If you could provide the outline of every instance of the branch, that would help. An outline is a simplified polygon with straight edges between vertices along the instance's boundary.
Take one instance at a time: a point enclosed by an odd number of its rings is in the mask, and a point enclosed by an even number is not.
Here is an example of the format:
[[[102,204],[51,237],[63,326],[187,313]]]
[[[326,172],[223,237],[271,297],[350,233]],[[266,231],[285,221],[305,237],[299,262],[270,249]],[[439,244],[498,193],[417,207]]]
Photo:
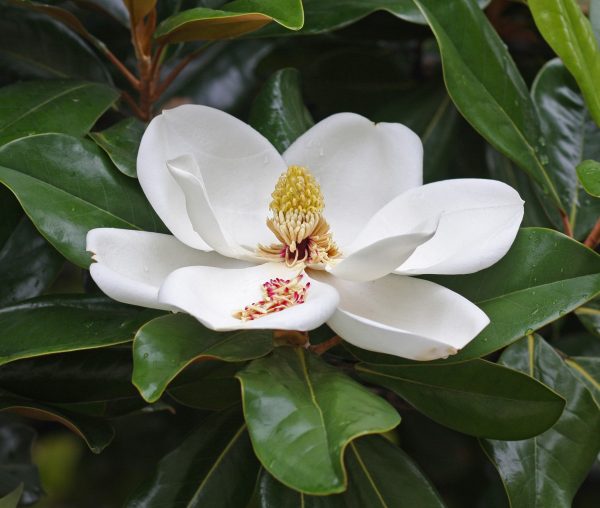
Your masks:
[[[599,218],[594,227],[584,242],[584,244],[592,249],[596,248],[600,242],[600,220]]]
[[[561,209],[559,210],[563,224],[563,229],[565,234],[570,237],[573,238],[573,231],[570,223],[569,218],[565,212]]]
[[[343,340],[337,335],[330,339],[317,345],[312,346],[311,345],[309,349],[314,353],[320,356],[330,349],[340,344]]]
[[[176,78],[194,58],[200,54],[208,47],[210,43],[207,44],[188,54],[184,59],[180,61],[177,65],[169,74],[156,90],[153,99],[156,100],[163,94]]]

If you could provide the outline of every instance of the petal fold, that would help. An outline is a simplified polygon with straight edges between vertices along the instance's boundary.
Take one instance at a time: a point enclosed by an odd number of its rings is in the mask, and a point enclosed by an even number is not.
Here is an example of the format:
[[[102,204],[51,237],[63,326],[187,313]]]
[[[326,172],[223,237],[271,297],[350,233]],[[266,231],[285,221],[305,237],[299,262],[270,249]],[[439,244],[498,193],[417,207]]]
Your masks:
[[[343,250],[364,226],[370,217],[388,202],[405,191],[422,184],[422,170],[423,150],[421,141],[415,133],[401,124],[387,123],[376,124],[359,115],[351,113],[341,113],[333,115],[318,123],[294,142],[283,155],[287,164],[304,166],[312,172],[320,184],[325,200],[325,216],[334,234],[334,239]]]
[[[98,228],[90,231],[87,236],[87,250],[91,252],[95,262],[90,267],[90,272],[93,279],[103,292],[115,300],[125,303],[153,308],[172,310],[171,306],[158,302],[158,291],[166,277],[173,271],[182,267],[194,265],[203,265],[225,267],[235,267],[248,266],[247,263],[226,258],[214,252],[204,252],[193,249],[182,243],[173,236],[157,233],[109,228]]]
[[[340,302],[337,310],[327,323],[340,337],[354,345],[367,350],[389,354],[420,361],[439,359],[454,354],[476,336],[489,323],[489,319],[479,308],[457,293],[429,281],[404,276],[390,275],[371,282],[358,282],[342,280],[325,273],[313,275],[323,282],[332,285],[340,294]]]
[[[163,304],[175,307],[192,315],[207,327],[220,331],[240,329],[273,329],[307,331],[322,325],[335,311],[339,298],[336,290],[330,286],[311,279],[305,273],[302,283],[311,282],[305,302],[251,321],[243,321],[234,317],[234,313],[248,305],[259,301],[263,298],[261,290],[262,284],[274,278],[291,279],[298,274],[298,270],[288,268],[282,263],[267,263],[261,265],[240,269],[224,269],[198,266],[183,268],[175,271],[167,277],[159,292],[159,301]]]

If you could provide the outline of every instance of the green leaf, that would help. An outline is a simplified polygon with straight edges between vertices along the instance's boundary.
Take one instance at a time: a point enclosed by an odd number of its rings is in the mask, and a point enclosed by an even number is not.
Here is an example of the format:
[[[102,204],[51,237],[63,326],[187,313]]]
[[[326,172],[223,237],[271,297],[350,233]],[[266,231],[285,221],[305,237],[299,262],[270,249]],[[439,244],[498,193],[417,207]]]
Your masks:
[[[21,500],[24,505],[29,505],[38,501],[43,492],[37,467],[32,461],[32,448],[37,434],[31,427],[18,423],[6,422],[0,415],[0,495],[8,494],[20,485],[24,486]]]
[[[287,68],[276,72],[265,84],[254,102],[250,115],[249,123],[269,140],[281,154],[301,135],[309,129],[314,123],[310,114],[304,104],[300,87],[300,74],[296,69]]]
[[[20,500],[23,493],[24,485],[22,482],[16,489],[9,494],[4,497],[0,498],[0,508],[17,508]]]
[[[533,85],[531,94],[538,111],[549,160],[547,167],[555,182],[562,202],[568,215],[576,238],[583,239],[593,227],[600,212],[600,202],[583,193],[575,169],[585,159],[600,159],[600,131],[595,125],[572,77],[560,61],[556,59],[547,63],[539,72]]]
[[[308,494],[329,494],[343,492],[347,486],[347,474],[343,464],[344,450],[353,439],[363,435],[388,431],[398,425],[400,418],[392,406],[365,388],[315,356],[300,348],[278,347],[270,356],[252,362],[237,375],[242,385],[244,413],[255,452],[266,470],[285,485]]]
[[[112,82],[110,75],[94,51],[68,28],[40,13],[0,5],[0,64],[5,72],[9,71],[22,78],[33,79],[78,79],[108,83]]]
[[[530,8],[535,22],[543,37],[561,59],[577,81],[596,124],[600,125],[600,91],[597,86],[600,81],[600,50],[589,20],[584,15],[580,6],[576,0],[529,0],[528,4]]]
[[[586,303],[588,304],[581,306],[575,310],[575,313],[581,322],[585,327],[588,330],[597,337],[600,337],[600,299]]]
[[[453,365],[378,366],[365,364],[356,366],[361,378],[392,390],[429,418],[445,426],[470,435],[499,439],[523,439],[537,435],[552,426],[560,416],[564,407],[564,400],[542,384],[519,372],[482,360],[474,360]]]
[[[272,331],[246,331],[216,332],[205,327],[189,314],[172,314],[155,319],[144,325],[138,332],[135,338],[133,348],[133,358],[134,368],[132,381],[144,399],[150,402],[157,401],[171,381],[187,366],[196,361],[212,358],[232,362],[238,362],[261,357],[269,353],[273,349]]]
[[[15,84],[0,88],[0,145],[21,137],[50,132],[69,134],[73,136],[82,136],[88,132],[98,119],[118,98],[118,92],[112,88],[100,84],[60,80],[56,81],[34,81]]]
[[[565,362],[572,370],[582,383],[583,382],[587,386],[598,406],[600,407],[600,358],[594,357],[573,357],[565,360]]]
[[[0,249],[4,248],[4,246],[13,234],[15,229],[18,225],[23,215],[22,210],[17,200],[11,192],[6,188],[0,185]]]
[[[600,256],[590,249],[558,232],[540,228],[526,228],[520,230],[509,252],[495,265],[474,274],[455,276],[427,276],[426,278],[459,293],[480,307],[492,321],[479,335],[457,354],[435,363],[457,363],[485,356],[556,320],[594,298],[600,291]],[[350,347],[354,355],[367,363],[380,364],[411,364],[415,363],[394,356],[368,352],[357,348]]]
[[[121,304],[104,297],[77,295],[78,296],[42,297],[0,309],[0,328],[3,338],[0,342],[0,365],[16,360],[55,353],[103,347],[131,341],[135,333],[140,326],[160,312]]]
[[[197,364],[187,367],[174,381],[167,390],[168,394],[179,403],[189,407],[214,411],[223,410],[240,402],[241,398],[239,383],[234,376],[244,364],[228,363],[218,361],[206,360]]]
[[[92,418],[57,407],[44,404],[11,394],[0,390],[0,411],[8,410],[23,416],[44,421],[53,421],[63,425],[83,439],[93,453],[99,453],[111,442],[114,436],[114,429],[107,420]]]
[[[19,301],[38,296],[54,281],[64,263],[64,259],[37,231],[25,216],[0,250],[0,306],[12,304]]]
[[[137,182],[117,172],[103,152],[93,142],[59,134],[43,134],[19,139],[0,147],[0,179],[18,198],[25,211],[42,234],[69,260],[82,267],[88,267],[91,261],[90,254],[85,251],[85,238],[89,230],[98,227],[110,227],[156,231],[165,231],[164,227],[147,201]]]
[[[164,20],[156,29],[155,36],[162,43],[169,43],[198,40],[213,40],[234,38],[247,33],[255,31],[273,21],[287,29],[296,30],[302,28],[304,21],[302,2],[298,0],[236,0],[226,4],[219,10],[200,7],[183,11]]]
[[[89,134],[90,136],[106,153],[118,169],[124,174],[131,177],[137,177],[136,164],[137,153],[141,139],[145,129],[145,125],[140,121],[135,118],[127,118],[103,131]]]
[[[310,496],[286,487],[263,470],[259,483],[260,508],[363,508],[367,507],[420,508],[444,508],[444,504],[433,486],[407,454],[381,436],[366,436],[350,443],[346,457],[346,466],[349,478],[347,491],[342,494],[327,496]]]
[[[346,27],[375,12],[383,11],[409,22],[421,24],[427,23],[412,0],[353,0],[349,2],[345,0],[303,0],[305,19],[304,27],[297,34],[304,35],[309,35],[329,32]],[[287,35],[293,35],[293,32],[287,32],[276,26],[269,26],[259,32],[260,36]],[[477,0],[478,5],[483,8],[489,4],[491,0]]]
[[[496,148],[515,162],[543,187],[558,207],[564,209],[554,182],[545,167],[547,163],[536,111],[525,83],[506,47],[481,10],[470,0],[457,0],[450,2],[441,2],[437,0],[414,0],[431,27],[440,47],[445,80],[448,91],[458,109],[480,134]]]
[[[510,347],[502,355],[500,360],[502,364],[525,372],[557,391],[567,400],[565,411],[553,427],[535,438],[519,441],[483,441],[483,447],[502,477],[512,508],[534,508],[539,507],[570,508],[574,495],[586,476],[600,449],[600,412],[587,389],[577,379],[555,351],[539,336],[529,336]]]
[[[590,0],[589,9],[589,17],[591,25],[597,40],[600,45],[600,0]]]
[[[595,197],[600,197],[600,162],[593,160],[585,160],[579,164],[576,168],[577,175],[582,186],[587,193]]]
[[[246,506],[254,490],[259,467],[255,457],[244,425],[237,410],[216,414],[207,419],[201,426],[187,437],[183,442],[160,461],[153,476],[140,487],[127,504],[127,508],[162,508],[180,506],[191,508],[207,507],[216,508],[234,508]]]

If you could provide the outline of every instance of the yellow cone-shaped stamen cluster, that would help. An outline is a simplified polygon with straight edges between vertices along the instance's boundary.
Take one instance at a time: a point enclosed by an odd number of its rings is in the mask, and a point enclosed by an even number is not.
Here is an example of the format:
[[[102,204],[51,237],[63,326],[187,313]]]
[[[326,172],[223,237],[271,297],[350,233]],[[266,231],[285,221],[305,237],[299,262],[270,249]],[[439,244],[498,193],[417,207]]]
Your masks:
[[[290,166],[286,172],[281,175],[272,194],[272,200],[269,207],[273,214],[272,218],[267,220],[267,225],[281,243],[268,246],[258,246],[259,253],[271,259],[281,259],[289,266],[293,266],[299,263],[310,265],[325,264],[339,255],[336,245],[332,240],[328,225],[321,215],[324,209],[324,199],[319,185],[308,169],[300,166]]]

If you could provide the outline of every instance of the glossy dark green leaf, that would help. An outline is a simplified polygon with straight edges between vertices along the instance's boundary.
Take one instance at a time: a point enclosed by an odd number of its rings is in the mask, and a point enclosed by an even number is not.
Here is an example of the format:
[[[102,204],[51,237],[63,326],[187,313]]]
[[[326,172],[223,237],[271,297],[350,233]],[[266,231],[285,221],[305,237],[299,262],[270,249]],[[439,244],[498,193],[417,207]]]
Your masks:
[[[25,211],[39,230],[66,258],[82,267],[88,267],[91,261],[90,255],[85,249],[85,238],[89,230],[98,227],[111,227],[157,231],[164,231],[164,227],[147,201],[137,182],[116,171],[104,153],[91,140],[82,140],[62,134],[43,134],[15,140],[0,148],[0,179],[18,198]]]
[[[29,426],[5,420],[0,412],[0,496],[8,494],[20,485],[24,485],[24,490],[21,497],[23,504],[28,505],[35,503],[40,497],[43,492],[37,466],[33,464],[31,455],[33,443],[36,437],[36,432]]]
[[[55,353],[103,347],[131,341],[138,328],[161,312],[121,304],[104,297],[76,295],[59,297],[42,297],[0,309],[0,327],[2,339],[0,343],[0,365],[16,360]]]
[[[600,131],[593,122],[575,81],[561,62],[556,59],[547,63],[538,74],[532,88],[532,97],[538,110],[549,162],[547,167],[555,182],[562,202],[566,208],[572,228],[575,233],[576,238],[583,239],[593,227],[600,213],[600,201],[586,194],[577,176],[576,169],[585,159],[600,159]]]
[[[235,379],[235,375],[244,364],[230,363],[210,360],[206,360],[188,367],[174,380],[167,390],[168,394],[179,403],[193,408],[217,411],[225,409],[239,403],[241,396],[239,382]]]
[[[600,126],[600,91],[597,86],[600,79],[600,49],[589,21],[583,13],[579,4],[576,0],[529,0],[528,5],[531,11],[535,22],[543,37],[561,59],[577,81],[596,124]]]
[[[111,78],[103,63],[81,38],[59,22],[54,21],[44,14],[25,10],[21,8],[0,5],[0,64],[5,71],[9,71],[20,77],[30,79],[79,79],[110,83]]]
[[[0,391],[0,411],[10,411],[29,418],[60,423],[79,436],[84,440],[92,452],[99,453],[111,442],[114,436],[114,429],[107,420],[92,418],[54,406],[44,404],[11,394],[7,392]]]
[[[584,326],[593,334],[597,337],[600,337],[600,300],[593,300],[584,305],[583,305],[576,309],[575,313]]]
[[[600,256],[590,249],[558,232],[541,228],[525,228],[520,230],[509,252],[497,264],[474,274],[455,276],[428,276],[427,278],[462,295],[480,307],[490,317],[491,323],[459,353],[436,363],[456,363],[485,356],[506,346],[526,335],[567,314],[593,298],[600,292]],[[394,356],[374,353],[351,347],[353,354],[369,364],[413,364]]]
[[[251,110],[249,123],[269,140],[280,153],[284,152],[290,144],[311,127],[314,123],[309,112],[304,105],[300,85],[300,75],[296,69],[287,68],[276,72],[263,87],[256,99]]]
[[[433,486],[407,454],[390,442],[379,436],[369,436],[353,441],[348,447],[345,463],[349,478],[347,491],[342,494],[327,496],[310,496],[286,487],[263,470],[259,484],[259,496],[261,508],[400,508],[444,508],[444,504]]]
[[[345,0],[303,0],[305,19],[304,27],[297,34],[306,35],[324,33],[343,28],[377,11],[383,11],[402,19],[413,23],[426,24],[425,20],[412,0],[353,0],[349,2]],[[283,35],[289,35],[277,26],[269,26],[259,32],[260,36]],[[491,0],[476,0],[482,9],[489,4]]]
[[[0,250],[4,247],[5,243],[9,240],[15,229],[18,225],[23,215],[23,212],[17,200],[11,192],[6,187],[0,186]]]
[[[237,375],[242,385],[244,413],[255,452],[263,465],[273,476],[286,485],[309,494],[329,494],[343,492],[347,485],[347,474],[343,466],[344,450],[353,439],[363,435],[388,431],[398,425],[400,418],[392,406],[350,378],[313,355],[300,348],[279,347],[269,356],[252,362]]]
[[[529,336],[507,349],[499,359],[502,364],[525,372],[557,391],[567,400],[565,411],[553,427],[535,438],[519,441],[483,441],[484,449],[500,473],[512,508],[570,508],[575,494],[600,450],[600,411],[586,387],[578,380],[554,349],[538,336]]]
[[[216,332],[205,327],[189,314],[172,314],[155,319],[142,327],[135,337],[133,348],[133,357],[134,369],[132,381],[146,401],[152,402],[157,401],[171,381],[187,366],[196,361],[212,358],[232,362],[238,362],[261,357],[269,353],[273,346],[272,331],[248,331],[240,330],[229,332]]]
[[[547,161],[536,111],[525,83],[506,47],[481,10],[470,0],[457,0],[450,2],[441,2],[437,0],[413,0],[427,20],[435,35],[441,52],[445,80],[448,91],[458,109],[480,134],[496,148],[514,161],[543,187],[559,208],[564,208],[553,180],[545,166]]]
[[[75,136],[81,136],[87,133],[99,118],[118,98],[118,92],[114,89],[102,84],[58,80],[56,81],[33,81],[15,84],[0,88],[0,145],[21,137],[48,132],[69,134]]]
[[[38,296],[54,281],[64,263],[64,259],[37,231],[28,219],[24,217],[2,248],[0,248],[0,305],[9,305],[19,301]]]
[[[164,20],[157,28],[155,36],[159,41],[168,43],[197,40],[213,40],[234,38],[247,33],[255,31],[273,21],[287,29],[296,30],[302,28],[304,21],[302,2],[298,0],[236,0],[222,6],[220,10],[198,7],[180,12]]]
[[[17,488],[7,495],[1,498],[0,499],[0,508],[17,508],[20,500],[22,496],[24,488],[24,484],[21,483]]]
[[[362,364],[357,367],[361,377],[370,382],[384,386],[394,391],[422,413],[440,424],[470,435],[499,439],[523,439],[537,435],[552,426],[563,412],[564,400],[542,384],[519,372],[482,360],[474,360],[453,365],[381,366]]]
[[[133,177],[137,177],[136,164],[137,153],[142,136],[146,126],[140,121],[135,118],[128,118],[103,131],[89,134],[92,138],[107,154],[118,169],[127,176]]]
[[[596,197],[600,197],[600,163],[594,160],[585,160],[579,164],[576,169],[577,175],[582,186],[585,191],[592,196]]]
[[[237,410],[217,414],[209,418],[177,447],[160,461],[152,478],[143,483],[127,504],[127,508],[162,508],[180,506],[190,508],[208,507],[215,508],[240,508],[246,506],[254,490],[259,467],[255,457],[243,422]]]
[[[600,407],[600,358],[596,357],[572,357],[565,360],[565,362],[572,370],[579,379],[582,382],[586,385],[594,398],[598,406]]]

